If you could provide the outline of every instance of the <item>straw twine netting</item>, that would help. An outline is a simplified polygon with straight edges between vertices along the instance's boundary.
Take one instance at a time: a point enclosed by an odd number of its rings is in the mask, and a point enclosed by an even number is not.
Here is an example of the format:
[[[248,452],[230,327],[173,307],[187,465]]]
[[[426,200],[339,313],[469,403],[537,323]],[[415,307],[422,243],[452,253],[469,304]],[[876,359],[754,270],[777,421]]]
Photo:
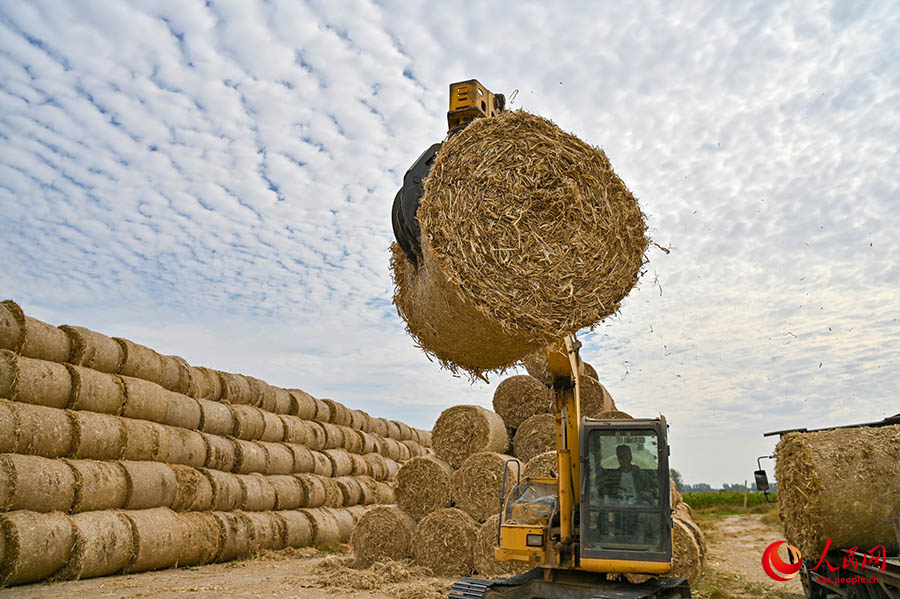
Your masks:
[[[474,122],[444,144],[425,183],[425,192],[417,212],[422,235],[423,263],[416,274],[404,256],[394,253],[395,304],[417,343],[451,369],[460,368],[475,373],[509,367],[529,352],[582,328],[592,326],[617,310],[620,302],[637,281],[647,243],[645,219],[634,197],[614,172],[604,152],[563,131],[547,119],[520,111]],[[462,337],[480,342],[467,344]],[[457,335],[461,327],[467,335]]]

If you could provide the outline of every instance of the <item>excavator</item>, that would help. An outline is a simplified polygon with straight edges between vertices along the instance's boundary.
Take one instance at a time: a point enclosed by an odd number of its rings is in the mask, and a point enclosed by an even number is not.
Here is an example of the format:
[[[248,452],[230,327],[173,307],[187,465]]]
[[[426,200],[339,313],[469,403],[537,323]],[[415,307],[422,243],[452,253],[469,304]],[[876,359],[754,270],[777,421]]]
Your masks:
[[[450,599],[671,599],[692,597],[689,584],[685,579],[665,576],[672,568],[672,513],[670,505],[667,430],[666,418],[599,420],[582,417],[580,382],[585,370],[578,351],[581,345],[574,335],[568,335],[545,349],[552,381],[557,457],[556,477],[523,477],[516,471],[515,481],[504,478],[498,502],[499,518],[495,557],[500,562],[516,562],[534,566],[523,574],[506,578],[484,579],[465,577],[454,583],[449,594]],[[422,258],[416,210],[424,192],[424,182],[443,145],[437,142],[425,151],[408,170],[392,206],[392,223],[396,241],[416,269]],[[505,111],[505,96],[491,93],[475,79],[451,84],[447,140],[478,118],[491,118]]]

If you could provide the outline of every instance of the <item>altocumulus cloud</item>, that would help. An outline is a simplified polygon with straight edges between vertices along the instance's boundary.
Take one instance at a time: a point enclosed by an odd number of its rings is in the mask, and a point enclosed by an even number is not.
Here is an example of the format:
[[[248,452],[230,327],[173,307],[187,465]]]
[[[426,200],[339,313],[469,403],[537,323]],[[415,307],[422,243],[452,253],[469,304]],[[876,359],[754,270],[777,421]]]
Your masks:
[[[622,408],[637,415],[666,414],[672,424],[673,462],[689,481],[723,482],[745,478],[754,457],[772,449],[763,430],[874,419],[900,411],[896,397],[900,335],[900,242],[890,226],[900,207],[900,66],[900,17],[890,2],[824,3],[793,8],[777,2],[727,3],[705,2],[546,6],[542,3],[416,6],[398,2],[272,2],[54,2],[4,3],[0,10],[0,288],[30,313],[53,323],[71,322],[126,336],[201,364],[242,371],[427,428],[448,404],[489,403],[493,385],[470,385],[439,370],[412,346],[390,304],[388,209],[404,171],[421,150],[444,135],[447,83],[475,76],[497,92],[519,90],[514,105],[538,112],[604,150],[642,202],[655,240],[672,252],[652,251],[646,274],[617,317],[584,334],[585,352]]]

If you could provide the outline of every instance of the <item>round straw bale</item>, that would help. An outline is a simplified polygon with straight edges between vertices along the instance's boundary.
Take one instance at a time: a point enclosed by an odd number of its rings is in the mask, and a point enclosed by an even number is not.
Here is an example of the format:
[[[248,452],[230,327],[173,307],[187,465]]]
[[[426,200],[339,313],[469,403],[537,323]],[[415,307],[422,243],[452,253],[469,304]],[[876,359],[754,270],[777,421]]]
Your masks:
[[[354,522],[354,526],[358,523],[362,516],[364,516],[373,507],[365,505],[357,505],[343,508],[352,515]]]
[[[525,466],[522,473],[522,477],[555,478],[558,470],[558,459],[556,450],[551,450],[540,454],[530,459]]]
[[[37,455],[49,458],[64,457],[70,455],[75,439],[75,431],[74,424],[69,411],[36,405],[13,402],[8,404],[14,412],[18,428],[16,451],[23,454]]]
[[[342,449],[328,449],[323,452],[332,463],[332,476],[338,477],[350,475],[353,470],[353,464],[347,451]]]
[[[683,502],[683,498],[681,494],[678,490],[674,479],[670,474],[670,505],[673,509],[678,504]]]
[[[369,462],[361,455],[353,453],[347,455],[351,461],[351,474],[354,476],[369,475],[370,471]]]
[[[707,547],[704,535],[701,528],[688,516],[685,516],[684,513],[680,514],[676,512],[675,516],[679,518],[682,523],[689,528],[700,550],[701,562],[705,560],[707,552]]]
[[[406,440],[401,442],[407,449],[409,453],[410,458],[423,455],[426,455],[425,449],[415,441],[411,440]]]
[[[218,522],[220,533],[219,552],[215,559],[216,562],[226,562],[247,556],[250,552],[253,532],[252,522],[242,512],[211,512]]]
[[[73,392],[72,377],[67,367],[63,364],[19,356],[7,350],[0,350],[0,395],[26,403],[58,408],[66,408],[72,399]]]
[[[13,408],[13,404],[6,400],[0,399],[0,453],[15,452],[18,441],[20,429],[16,412]]]
[[[289,443],[303,445],[307,445],[308,428],[306,421],[295,416],[287,415],[280,415],[279,418],[282,422],[284,433],[283,440]]]
[[[329,423],[345,426],[351,426],[352,420],[350,410],[340,402],[330,399],[322,399],[323,402],[328,405],[330,414]]]
[[[351,476],[333,478],[339,488],[342,495],[342,505],[345,507],[356,505],[360,503],[362,494],[362,490],[360,482]]]
[[[243,498],[243,504],[240,508],[246,511],[261,511],[274,509],[276,504],[276,496],[274,488],[264,475],[258,474],[238,474],[237,477],[242,488]]]
[[[457,468],[472,454],[487,451],[506,451],[508,447],[508,436],[503,420],[495,413],[476,405],[457,405],[443,411],[434,426],[432,442],[435,453],[452,467]]]
[[[360,431],[356,431],[361,440],[361,450],[357,453],[366,454],[376,452],[377,444],[376,437],[371,433]]]
[[[507,489],[512,490],[521,463],[514,458],[494,452],[483,452],[471,455],[452,476],[452,495],[456,506],[466,512],[481,523],[491,515],[499,512],[500,505],[500,494],[505,472],[506,472]]]
[[[283,443],[272,443],[259,441],[258,444],[263,447],[266,453],[266,467],[265,474],[289,474],[295,472],[294,463],[294,455],[289,446]]]
[[[118,372],[124,359],[121,347],[115,340],[100,333],[81,327],[63,325],[59,328],[64,331],[69,337],[72,348],[71,363],[101,372],[113,374]]]
[[[251,555],[267,550],[276,550],[284,548],[286,543],[286,529],[284,520],[274,512],[249,512],[244,515],[249,520],[251,527],[251,539],[250,551]]]
[[[233,471],[241,474],[256,473],[263,473],[267,471],[268,465],[267,463],[268,455],[263,447],[257,443],[253,442],[236,439],[231,439],[235,449],[235,458]]]
[[[420,429],[414,429],[417,437],[417,442],[422,446],[426,448],[431,448],[431,432]]]
[[[331,422],[331,409],[328,403],[318,398],[314,398],[316,406],[316,411],[312,419],[318,422]]]
[[[121,418],[107,414],[101,414],[84,411],[71,411],[69,414],[74,426],[74,435],[73,444],[70,455],[76,458],[85,458],[101,460],[113,460],[118,459],[122,456],[126,443],[126,432]]]
[[[384,457],[376,453],[369,453],[362,456],[363,459],[367,462],[370,476],[377,480],[387,480],[387,465]]]
[[[260,389],[260,402],[259,407],[265,411],[274,413],[276,405],[276,392],[274,387],[263,381],[258,382]]]
[[[314,536],[313,529],[310,520],[306,515],[299,511],[293,510],[285,510],[276,512],[281,517],[285,524],[285,545],[288,547],[297,548],[309,546],[313,542]]]
[[[206,460],[205,467],[227,472],[231,472],[234,468],[236,451],[235,446],[230,439],[221,436],[201,433],[203,439],[206,446]]]
[[[474,566],[473,560],[478,524],[467,513],[455,508],[444,508],[431,513],[419,522],[414,532],[412,546],[415,563],[430,569],[435,576],[467,576],[471,574]]]
[[[290,450],[293,455],[293,468],[292,472],[304,473],[305,472],[314,472],[315,468],[315,460],[311,451],[306,446],[290,443],[285,446]]]
[[[266,391],[265,387],[266,383],[259,379],[248,375],[244,375],[249,384],[250,390],[250,398],[251,396],[250,404],[262,408]]]
[[[395,504],[396,502],[394,494],[394,487],[390,484],[379,481],[375,481],[376,499],[376,503],[389,505],[390,504]]]
[[[181,550],[183,539],[183,523],[176,513],[166,507],[122,512],[131,525],[134,548],[134,554],[129,564],[124,568],[123,572],[139,572],[172,567],[177,563]]]
[[[394,438],[399,441],[404,441],[413,439],[413,434],[411,429],[408,425],[403,422],[398,420],[394,420],[393,422],[397,427],[399,431],[399,436]]]
[[[167,437],[168,447],[167,462],[174,464],[180,464],[197,468],[203,467],[207,462],[207,445],[201,433],[191,430],[174,427],[165,427],[162,433]]]
[[[212,384],[208,369],[201,367],[192,367],[192,377],[196,386],[197,394],[197,399],[209,399],[212,394]],[[215,380],[218,380],[217,375]]]
[[[56,577],[64,579],[77,579],[104,576],[116,573],[126,566],[134,553],[132,529],[130,523],[121,512],[110,511],[94,511],[72,515],[71,520],[75,535],[75,542],[69,560]]]
[[[372,418],[371,423],[371,432],[381,437],[388,437],[388,425],[386,419],[380,418]]]
[[[204,432],[216,435],[231,435],[235,427],[235,421],[234,414],[230,405],[208,400],[201,399],[197,401],[201,410],[201,422],[199,429]]]
[[[691,520],[693,516],[692,514],[692,510],[688,504],[681,502],[676,505],[673,509],[674,514],[679,516],[683,519],[687,520]]]
[[[327,455],[321,452],[311,451],[313,457],[315,462],[313,472],[317,475],[327,477],[334,475],[334,471],[332,462]]]
[[[237,438],[245,440],[256,440],[262,438],[265,428],[265,419],[263,415],[263,411],[256,407],[247,405],[232,405],[235,424],[233,434]]]
[[[360,498],[360,504],[365,505],[371,505],[379,503],[379,491],[377,481],[369,476],[360,476],[356,478],[360,484],[361,493]]]
[[[450,507],[452,502],[451,489],[452,470],[447,463],[434,456],[418,456],[410,459],[399,469],[395,494],[397,505],[412,517],[417,520],[439,509]]]
[[[478,529],[475,543],[474,556],[474,567],[480,577],[489,578],[507,577],[523,573],[533,568],[530,564],[519,562],[500,562],[494,556],[494,547],[497,546],[499,515],[495,513],[485,521]]]
[[[202,421],[202,409],[197,399],[182,394],[171,391],[167,393],[167,411],[164,423],[171,426],[178,427],[190,430],[195,430],[199,429]]]
[[[365,431],[368,426],[369,416],[364,412],[357,409],[350,409],[351,422],[350,427],[359,431]]]
[[[594,367],[590,363],[583,362],[584,375],[593,379],[599,381],[599,377]]]
[[[24,356],[36,359],[60,363],[68,362],[71,354],[71,345],[70,340],[66,332],[59,328],[31,317],[25,316],[25,332],[24,343],[19,351]]]
[[[212,509],[213,501],[213,490],[211,481],[199,470],[190,466],[176,465],[170,465],[176,476],[176,493],[170,508],[176,511],[206,511]]]
[[[205,468],[200,470],[208,479],[212,488],[213,497],[212,504],[212,509],[218,511],[231,511],[240,509],[244,502],[244,489],[237,475],[212,469]]]
[[[174,471],[167,464],[124,460],[119,462],[125,472],[127,488],[125,508],[131,510],[140,510],[148,508],[165,507],[170,507],[175,499],[177,488],[177,482]]]
[[[391,420],[386,420],[387,432],[386,438],[393,439],[399,441],[401,438],[401,433],[400,428],[397,421]]]
[[[552,384],[553,377],[550,371],[545,348],[542,348],[536,351],[529,353],[521,360],[528,374],[547,386]]]
[[[38,512],[60,511],[67,512],[72,508],[75,497],[75,476],[71,468],[64,461],[39,457],[14,454],[2,454],[0,458],[0,509],[8,511],[22,509]]]
[[[507,427],[517,429],[526,419],[537,414],[547,413],[551,410],[552,395],[547,386],[537,379],[528,375],[517,375],[505,379],[498,385],[493,394],[493,409],[503,420]]]
[[[308,474],[302,473],[293,475],[299,482],[303,491],[303,507],[318,507],[324,505],[326,497],[326,490],[323,482],[323,477],[313,474]]]
[[[603,420],[620,419],[632,419],[632,416],[624,412],[617,410],[612,410],[610,411],[605,411],[601,412],[594,417],[597,419]]]
[[[311,450],[321,450],[326,448],[326,433],[322,422],[314,421],[306,421],[307,431],[307,444]]]
[[[160,364],[161,364],[159,384],[165,388],[174,391],[179,387],[180,377],[180,365],[176,356],[164,355],[160,354]]]
[[[318,509],[327,510],[334,518],[338,525],[340,542],[344,543],[348,542],[350,538],[355,525],[355,521],[351,512],[344,508],[329,508],[325,507]]]
[[[186,512],[178,515],[182,523],[182,543],[177,562],[177,566],[193,566],[209,564],[214,561],[217,555],[221,551],[222,533],[220,522],[212,513],[194,512]]]
[[[783,436],[776,448],[776,478],[778,482],[779,511],[786,539],[806,556],[821,555],[829,537],[832,549],[848,549],[854,546],[867,549],[884,544],[888,555],[897,555],[899,548],[891,518],[900,516],[900,493],[897,488],[900,477],[900,424],[880,427],[859,427],[804,433],[790,433]]]
[[[342,448],[344,444],[344,436],[341,428],[344,428],[334,424],[321,422],[323,423],[315,423],[316,426],[320,427],[324,431],[325,437],[324,449],[333,449]]]
[[[615,406],[610,395],[604,386],[595,379],[588,376],[580,377],[580,387],[581,407],[582,415],[591,418],[597,418],[601,412],[615,410]]]
[[[403,452],[401,443],[392,438],[384,438],[381,442],[381,453],[392,460],[397,461],[402,461]]]
[[[270,483],[275,493],[276,500],[274,509],[281,510],[295,509],[300,507],[304,507],[303,494],[303,488],[300,482],[295,476],[289,475],[273,475],[267,477],[268,482]]]
[[[695,581],[700,574],[702,563],[700,549],[689,527],[676,516],[673,520],[672,537],[672,569],[669,574],[671,577],[685,578],[690,582]]]
[[[340,488],[337,483],[335,478],[322,478],[322,483],[325,489],[325,500],[323,506],[326,507],[343,507],[343,495]]]
[[[358,431],[347,426],[338,425],[334,425],[340,431],[341,445],[338,447],[344,449],[352,453],[359,453],[362,449],[362,438],[360,437],[361,431]]]
[[[18,353],[23,345],[25,336],[25,317],[23,312],[19,306],[12,300],[6,300],[0,303],[0,349],[6,349]]]
[[[143,379],[126,376],[121,376],[124,386],[125,400],[121,415],[130,418],[146,420],[159,423],[165,422],[168,408],[168,396],[169,392],[157,384]]]
[[[200,368],[199,370],[205,373],[208,383],[208,391],[204,398],[213,401],[218,401],[222,399],[224,394],[221,377],[217,371],[206,368]],[[195,378],[198,374],[195,370]]]
[[[152,349],[124,338],[114,337],[113,339],[119,344],[122,351],[123,359],[119,370],[119,374],[140,379],[158,384],[162,379],[162,357]]]
[[[52,575],[65,565],[71,554],[75,541],[75,534],[70,519],[64,514],[57,512],[42,514],[30,511],[16,511],[0,514],[0,537],[4,539],[5,555],[0,564],[0,586],[28,583],[44,579]]]
[[[409,447],[405,443],[405,441],[395,441],[398,456],[397,461],[401,463],[405,462],[411,457],[411,453]]]
[[[389,458],[385,458],[385,463],[387,467],[387,475],[385,480],[390,481],[395,479],[399,470],[400,464],[393,460]]]
[[[276,415],[291,414],[294,410],[294,399],[288,390],[278,387],[272,387],[274,395],[274,402],[272,410]]]
[[[236,405],[251,405],[253,402],[252,392],[249,380],[244,376],[239,374],[220,372],[219,373],[223,391],[222,400],[228,403]]]
[[[285,434],[285,426],[279,415],[265,411],[264,410],[262,413],[264,421],[264,429],[261,438],[262,441],[271,442],[280,442],[284,440]]]
[[[73,409],[116,415],[120,414],[125,402],[124,386],[120,378],[116,375],[104,373],[88,368],[70,365],[69,368],[72,379],[73,390],[72,397],[69,407]]]
[[[118,462],[86,460],[65,460],[71,468],[75,477],[75,495],[71,512],[84,512],[115,509],[120,509],[125,506],[128,493],[128,481],[125,471]]]
[[[515,456],[524,463],[541,454],[554,449],[556,442],[556,432],[555,419],[552,414],[537,414],[524,421],[517,430],[514,439]]]
[[[332,544],[341,542],[341,534],[339,524],[332,513],[323,508],[304,508],[297,511],[304,514],[309,520],[313,533],[313,537],[315,545]]]
[[[310,420],[314,419],[317,413],[317,400],[309,394],[299,389],[289,389],[292,401],[289,414],[293,415],[305,420]]]

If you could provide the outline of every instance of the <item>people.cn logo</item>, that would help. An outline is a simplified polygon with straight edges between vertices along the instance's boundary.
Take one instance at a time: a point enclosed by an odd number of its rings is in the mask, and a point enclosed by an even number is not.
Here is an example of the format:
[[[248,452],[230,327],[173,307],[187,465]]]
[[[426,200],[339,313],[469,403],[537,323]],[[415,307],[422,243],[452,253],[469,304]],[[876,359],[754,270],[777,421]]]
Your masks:
[[[786,582],[796,576],[801,567],[801,555],[798,549],[791,545],[786,544],[786,541],[778,541],[769,545],[762,554],[762,566],[766,574],[771,578],[777,581]],[[782,560],[778,553],[778,548],[785,544],[792,563],[787,563]]]

